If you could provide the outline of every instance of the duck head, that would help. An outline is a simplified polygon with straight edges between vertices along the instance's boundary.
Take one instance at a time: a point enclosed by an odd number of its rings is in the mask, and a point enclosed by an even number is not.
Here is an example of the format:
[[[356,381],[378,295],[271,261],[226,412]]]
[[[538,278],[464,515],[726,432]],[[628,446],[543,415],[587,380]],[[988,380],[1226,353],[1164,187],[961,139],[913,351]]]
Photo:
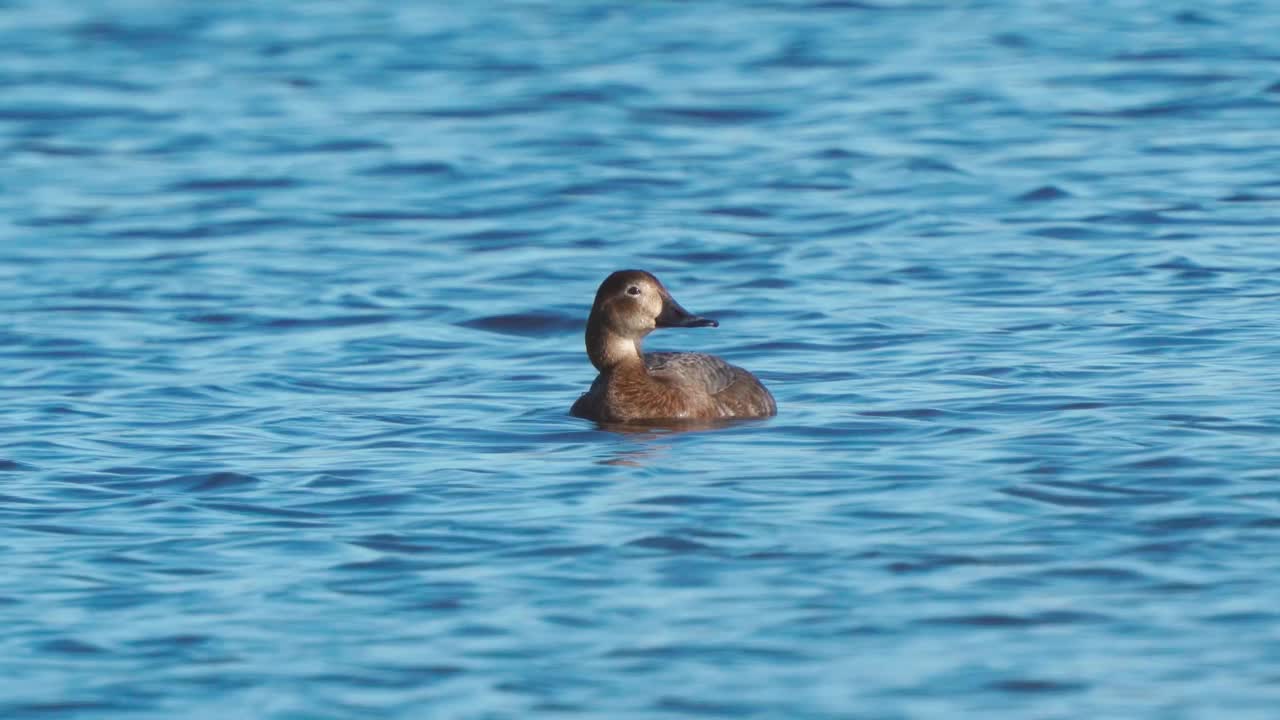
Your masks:
[[[628,359],[640,360],[640,341],[657,327],[718,327],[717,321],[692,314],[681,306],[655,276],[643,270],[621,270],[613,273],[599,286],[588,321],[586,337],[588,353],[598,370]]]

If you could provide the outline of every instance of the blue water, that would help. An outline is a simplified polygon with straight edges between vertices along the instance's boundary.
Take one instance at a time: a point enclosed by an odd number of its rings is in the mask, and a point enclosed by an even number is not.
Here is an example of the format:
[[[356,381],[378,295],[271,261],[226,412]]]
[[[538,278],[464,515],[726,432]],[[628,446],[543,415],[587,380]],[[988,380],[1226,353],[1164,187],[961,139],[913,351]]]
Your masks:
[[[2,0],[0,20],[0,718],[34,718],[1275,718],[1280,702],[1280,2],[498,2],[493,3],[61,1]],[[566,412],[594,377],[580,334],[597,283],[624,266],[654,270],[688,309],[720,320],[719,329],[659,331],[646,347],[714,352],[756,372],[778,397],[779,417],[711,432],[607,432]]]

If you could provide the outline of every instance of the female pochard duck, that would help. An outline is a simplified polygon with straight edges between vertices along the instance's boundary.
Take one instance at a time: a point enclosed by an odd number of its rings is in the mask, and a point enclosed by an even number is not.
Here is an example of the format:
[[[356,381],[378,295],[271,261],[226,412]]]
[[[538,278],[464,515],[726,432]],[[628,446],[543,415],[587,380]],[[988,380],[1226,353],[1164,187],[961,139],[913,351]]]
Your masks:
[[[697,353],[642,353],[642,339],[657,327],[718,327],[717,321],[695,316],[680,306],[656,277],[642,270],[625,270],[612,273],[598,288],[586,328],[586,354],[600,373],[589,390],[572,405],[571,415],[601,422],[635,422],[694,421],[775,416],[775,399],[753,374],[714,356]]]

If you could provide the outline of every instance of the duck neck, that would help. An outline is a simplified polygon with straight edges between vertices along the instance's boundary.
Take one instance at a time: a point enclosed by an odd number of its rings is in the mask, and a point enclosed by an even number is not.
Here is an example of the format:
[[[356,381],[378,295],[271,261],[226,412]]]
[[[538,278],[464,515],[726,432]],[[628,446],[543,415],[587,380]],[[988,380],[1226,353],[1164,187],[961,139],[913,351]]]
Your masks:
[[[644,365],[640,339],[629,338],[589,325],[586,335],[587,352],[592,363],[601,373],[626,368],[638,368],[643,371]]]

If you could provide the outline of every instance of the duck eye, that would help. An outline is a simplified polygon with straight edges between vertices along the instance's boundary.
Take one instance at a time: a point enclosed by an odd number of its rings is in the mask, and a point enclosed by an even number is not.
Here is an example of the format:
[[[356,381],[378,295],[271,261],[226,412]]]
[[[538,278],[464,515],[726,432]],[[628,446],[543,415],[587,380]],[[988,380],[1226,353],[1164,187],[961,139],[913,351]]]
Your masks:
[[[641,291],[639,287],[634,285],[629,287],[626,292],[630,295],[635,296],[641,295]]]

